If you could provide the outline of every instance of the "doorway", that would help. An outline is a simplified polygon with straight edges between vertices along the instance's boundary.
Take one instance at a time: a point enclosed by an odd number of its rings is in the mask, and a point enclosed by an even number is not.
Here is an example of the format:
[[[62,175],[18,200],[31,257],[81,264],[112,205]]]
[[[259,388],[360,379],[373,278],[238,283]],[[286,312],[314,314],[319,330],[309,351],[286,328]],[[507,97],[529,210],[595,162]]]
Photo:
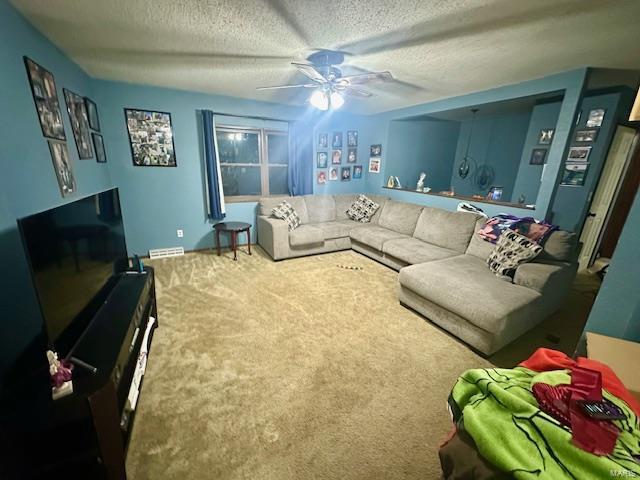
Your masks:
[[[612,256],[640,182],[640,131],[627,126],[618,126],[603,168],[602,174],[594,194],[580,239],[583,246],[579,259],[579,270],[589,269],[595,272],[601,272],[605,271]]]

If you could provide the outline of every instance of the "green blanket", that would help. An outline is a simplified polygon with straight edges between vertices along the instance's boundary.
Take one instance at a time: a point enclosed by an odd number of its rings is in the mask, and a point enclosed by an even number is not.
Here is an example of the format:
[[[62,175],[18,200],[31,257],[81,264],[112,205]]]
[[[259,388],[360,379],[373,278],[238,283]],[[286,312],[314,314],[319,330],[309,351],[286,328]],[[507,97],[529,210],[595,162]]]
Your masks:
[[[640,477],[640,464],[632,457],[640,454],[640,424],[637,416],[624,402],[603,390],[603,396],[618,405],[627,414],[627,420],[613,422],[622,430],[613,453],[605,457],[597,456],[584,451],[573,445],[570,430],[538,408],[537,402],[532,392],[532,386],[540,381],[553,385],[571,383],[569,372],[564,370],[540,373],[521,367],[513,369],[476,369],[467,371],[459,378],[452,391],[449,402],[456,421],[463,417],[464,427],[473,438],[481,454],[495,466],[519,479],[584,479]]]

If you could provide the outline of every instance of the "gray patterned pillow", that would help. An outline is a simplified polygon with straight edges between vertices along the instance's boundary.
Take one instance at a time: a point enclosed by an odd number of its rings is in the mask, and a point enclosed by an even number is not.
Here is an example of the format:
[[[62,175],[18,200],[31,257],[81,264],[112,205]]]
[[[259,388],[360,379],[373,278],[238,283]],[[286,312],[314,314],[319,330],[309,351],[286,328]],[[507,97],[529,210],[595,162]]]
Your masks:
[[[273,208],[271,212],[274,217],[279,218],[285,221],[288,225],[288,230],[291,231],[296,229],[300,224],[300,220],[298,215],[292,205],[286,201],[282,201],[280,204]]]
[[[374,202],[366,196],[361,194],[346,212],[347,216],[353,220],[363,223],[368,223],[379,208],[379,204]]]
[[[532,240],[510,229],[506,229],[500,236],[496,245],[486,261],[490,270],[500,278],[511,281],[517,267],[533,259],[542,252],[543,248]]]

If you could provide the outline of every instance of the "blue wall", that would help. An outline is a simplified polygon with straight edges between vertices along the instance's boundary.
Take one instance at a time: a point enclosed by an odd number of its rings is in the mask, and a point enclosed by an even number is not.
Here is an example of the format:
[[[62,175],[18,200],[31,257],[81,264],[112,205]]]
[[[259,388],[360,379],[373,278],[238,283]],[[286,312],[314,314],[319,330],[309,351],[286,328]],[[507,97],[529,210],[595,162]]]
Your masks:
[[[533,108],[517,175],[514,185],[511,198],[513,202],[517,202],[520,196],[524,196],[525,204],[535,204],[540,186],[543,169],[543,165],[531,165],[530,160],[534,149],[543,148],[549,151],[550,145],[541,145],[538,143],[541,129],[555,129],[562,102],[554,102],[537,105]]]
[[[88,160],[79,161],[63,98],[62,88],[66,87],[82,95],[93,95],[91,80],[82,70],[51,44],[5,1],[0,3],[0,63],[2,67],[0,91],[0,188],[0,250],[2,270],[0,277],[0,375],[33,338],[40,333],[42,324],[20,239],[16,227],[16,219],[75,199],[98,191],[110,188],[112,184],[107,166]],[[23,60],[24,54],[54,73],[67,139],[67,144],[79,191],[63,200],[59,191],[46,139],[42,135]]]
[[[637,249],[640,244],[640,192],[638,192],[624,227],[615,251],[607,274],[601,287],[584,330],[611,336],[640,342],[640,297],[639,293],[640,273],[640,256]]]
[[[420,172],[426,172],[425,186],[431,187],[435,191],[448,190],[451,182],[451,172],[460,130],[460,124],[453,121],[435,120],[390,121],[386,159],[391,168],[387,170],[385,180],[390,175],[398,176],[403,188],[415,189]]]
[[[503,187],[503,201],[513,201],[512,192],[520,161],[530,119],[530,111],[526,110],[519,112],[513,112],[495,115],[478,115],[474,125],[469,150],[469,154],[475,161],[477,165],[487,164],[494,169],[495,178],[491,185]],[[456,194],[465,195],[478,195],[486,196],[488,189],[481,190],[475,185],[472,173],[465,179],[461,179],[457,174],[458,166],[465,156],[468,140],[471,133],[471,120],[462,122],[450,183]]]

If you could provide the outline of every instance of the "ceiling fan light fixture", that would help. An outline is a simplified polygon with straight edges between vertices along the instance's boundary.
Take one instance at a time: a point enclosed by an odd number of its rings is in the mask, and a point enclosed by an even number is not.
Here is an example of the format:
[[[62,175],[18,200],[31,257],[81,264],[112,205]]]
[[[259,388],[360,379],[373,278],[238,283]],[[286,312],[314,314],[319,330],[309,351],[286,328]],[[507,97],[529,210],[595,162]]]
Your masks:
[[[311,95],[309,99],[310,104],[316,108],[324,111],[329,108],[329,99],[327,95],[324,91],[320,89],[316,89]]]
[[[342,107],[344,103],[344,99],[341,93],[336,91],[333,91],[330,96],[331,104],[332,109],[338,109]]]

